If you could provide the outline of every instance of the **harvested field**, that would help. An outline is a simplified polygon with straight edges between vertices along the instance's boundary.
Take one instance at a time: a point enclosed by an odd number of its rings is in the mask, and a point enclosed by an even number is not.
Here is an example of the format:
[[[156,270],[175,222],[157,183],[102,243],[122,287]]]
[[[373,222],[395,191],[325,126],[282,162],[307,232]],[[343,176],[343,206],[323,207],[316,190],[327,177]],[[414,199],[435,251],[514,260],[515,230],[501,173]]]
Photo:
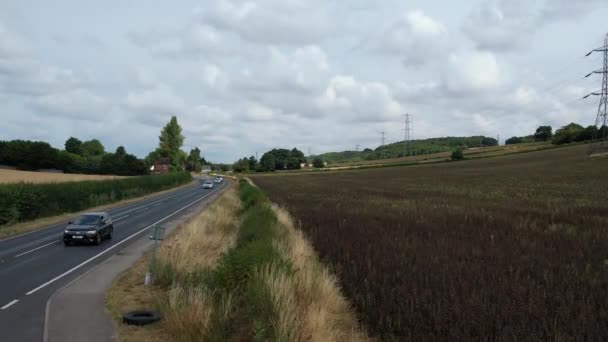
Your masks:
[[[332,265],[339,275],[342,287],[372,334],[386,340],[437,341],[543,341],[604,340],[608,339],[608,211],[608,158],[590,158],[586,156],[587,146],[578,146],[493,158],[440,164],[335,172],[251,177],[272,199],[286,208],[297,218],[323,260]]]
[[[39,183],[45,183],[68,182],[73,181],[96,180],[105,180],[110,179],[125,178],[125,176],[101,175],[70,174],[43,172],[37,172],[23,171],[0,169],[0,183],[16,183],[20,182]]]

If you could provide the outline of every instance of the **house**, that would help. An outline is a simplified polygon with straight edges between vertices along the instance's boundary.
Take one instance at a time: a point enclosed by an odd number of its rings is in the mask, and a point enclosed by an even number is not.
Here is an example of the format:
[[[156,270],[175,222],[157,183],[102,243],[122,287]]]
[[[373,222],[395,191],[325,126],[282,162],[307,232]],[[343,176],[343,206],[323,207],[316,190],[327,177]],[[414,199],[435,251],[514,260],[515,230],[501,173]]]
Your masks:
[[[157,174],[169,173],[170,169],[170,159],[168,158],[159,158],[150,169],[151,172]]]

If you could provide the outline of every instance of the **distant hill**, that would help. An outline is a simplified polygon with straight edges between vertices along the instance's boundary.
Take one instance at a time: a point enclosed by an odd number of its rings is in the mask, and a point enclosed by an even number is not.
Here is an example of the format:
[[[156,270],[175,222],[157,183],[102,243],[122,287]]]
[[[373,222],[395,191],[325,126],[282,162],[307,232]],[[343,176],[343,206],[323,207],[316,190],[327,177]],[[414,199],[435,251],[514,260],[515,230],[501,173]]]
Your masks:
[[[492,146],[497,146],[498,142],[496,139],[483,136],[471,136],[469,137],[446,137],[417,140],[410,141],[410,150],[412,155],[419,155],[451,151],[459,147],[468,148]],[[385,158],[396,158],[404,156],[404,142],[402,141],[378,147],[373,150],[368,148],[361,151],[347,151],[322,153],[324,154],[317,155],[330,164],[355,162],[367,160],[377,160]]]

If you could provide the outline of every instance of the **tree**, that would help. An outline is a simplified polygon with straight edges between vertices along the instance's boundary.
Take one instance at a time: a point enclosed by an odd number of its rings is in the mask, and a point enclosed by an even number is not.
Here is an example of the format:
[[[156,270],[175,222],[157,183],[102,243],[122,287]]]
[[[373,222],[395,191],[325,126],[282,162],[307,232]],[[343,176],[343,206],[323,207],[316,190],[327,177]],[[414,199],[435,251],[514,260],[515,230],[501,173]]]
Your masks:
[[[115,152],[115,154],[118,156],[123,157],[127,154],[125,148],[122,146],[118,146]]]
[[[250,156],[248,160],[248,167],[250,171],[253,171],[257,169],[257,166],[258,162],[254,156]]]
[[[285,167],[290,170],[292,170],[301,169],[301,165],[300,161],[297,157],[291,156],[290,155],[286,161],[285,166]]]
[[[297,159],[299,164],[307,162],[306,161],[306,159],[304,153],[296,148],[293,148],[290,152],[289,156]]]
[[[96,139],[91,139],[93,140],[86,141],[81,144],[81,155],[86,156],[84,157],[97,156],[101,156],[105,153],[105,149],[101,142],[100,141]]]
[[[576,137],[585,129],[582,126],[575,123],[571,123],[562,127],[556,131],[553,137],[552,142],[554,144],[563,144],[572,142],[576,141]]]
[[[65,143],[65,151],[75,154],[80,154],[82,153],[81,149],[82,143],[83,142],[78,139],[74,137],[70,137]]]
[[[598,130],[597,126],[593,125],[591,125],[587,127],[577,135],[574,139],[574,141],[590,141],[597,137]]]
[[[275,160],[274,156],[271,152],[267,152],[266,151],[260,160],[260,164],[262,172],[263,171],[274,171],[275,169]]]
[[[184,141],[184,137],[182,134],[182,129],[177,120],[176,116],[172,116],[170,120],[161,131],[159,138],[159,151],[162,156],[170,158],[171,164],[177,169],[181,169],[183,166],[187,157],[182,159],[181,148]]]
[[[551,126],[539,126],[534,134],[534,137],[535,141],[546,141],[552,138],[553,135]]]
[[[191,149],[191,150],[187,160],[187,169],[190,171],[197,172],[201,172],[202,168],[201,157],[200,155],[201,153],[200,149],[197,147],[193,149]]]
[[[523,142],[523,139],[521,137],[517,137],[515,136],[510,138],[505,141],[505,145],[518,144]]]
[[[325,165],[323,159],[319,157],[315,157],[312,164],[314,168],[323,168]]]
[[[464,159],[464,155],[462,149],[457,149],[453,151],[451,157],[452,160],[460,160]]]

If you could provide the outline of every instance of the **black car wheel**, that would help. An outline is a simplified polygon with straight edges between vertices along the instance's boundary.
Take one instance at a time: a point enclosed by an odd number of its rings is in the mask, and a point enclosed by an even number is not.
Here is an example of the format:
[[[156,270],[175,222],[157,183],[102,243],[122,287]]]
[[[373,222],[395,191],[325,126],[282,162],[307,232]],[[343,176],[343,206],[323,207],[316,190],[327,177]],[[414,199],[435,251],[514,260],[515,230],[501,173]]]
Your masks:
[[[69,241],[65,241],[64,239],[64,246],[68,247],[72,245],[71,244]]]
[[[98,233],[97,235],[94,243],[96,244],[94,245],[100,245],[101,243],[101,234]]]
[[[109,232],[107,236],[108,239],[112,239],[113,235],[113,229],[109,230]]]

